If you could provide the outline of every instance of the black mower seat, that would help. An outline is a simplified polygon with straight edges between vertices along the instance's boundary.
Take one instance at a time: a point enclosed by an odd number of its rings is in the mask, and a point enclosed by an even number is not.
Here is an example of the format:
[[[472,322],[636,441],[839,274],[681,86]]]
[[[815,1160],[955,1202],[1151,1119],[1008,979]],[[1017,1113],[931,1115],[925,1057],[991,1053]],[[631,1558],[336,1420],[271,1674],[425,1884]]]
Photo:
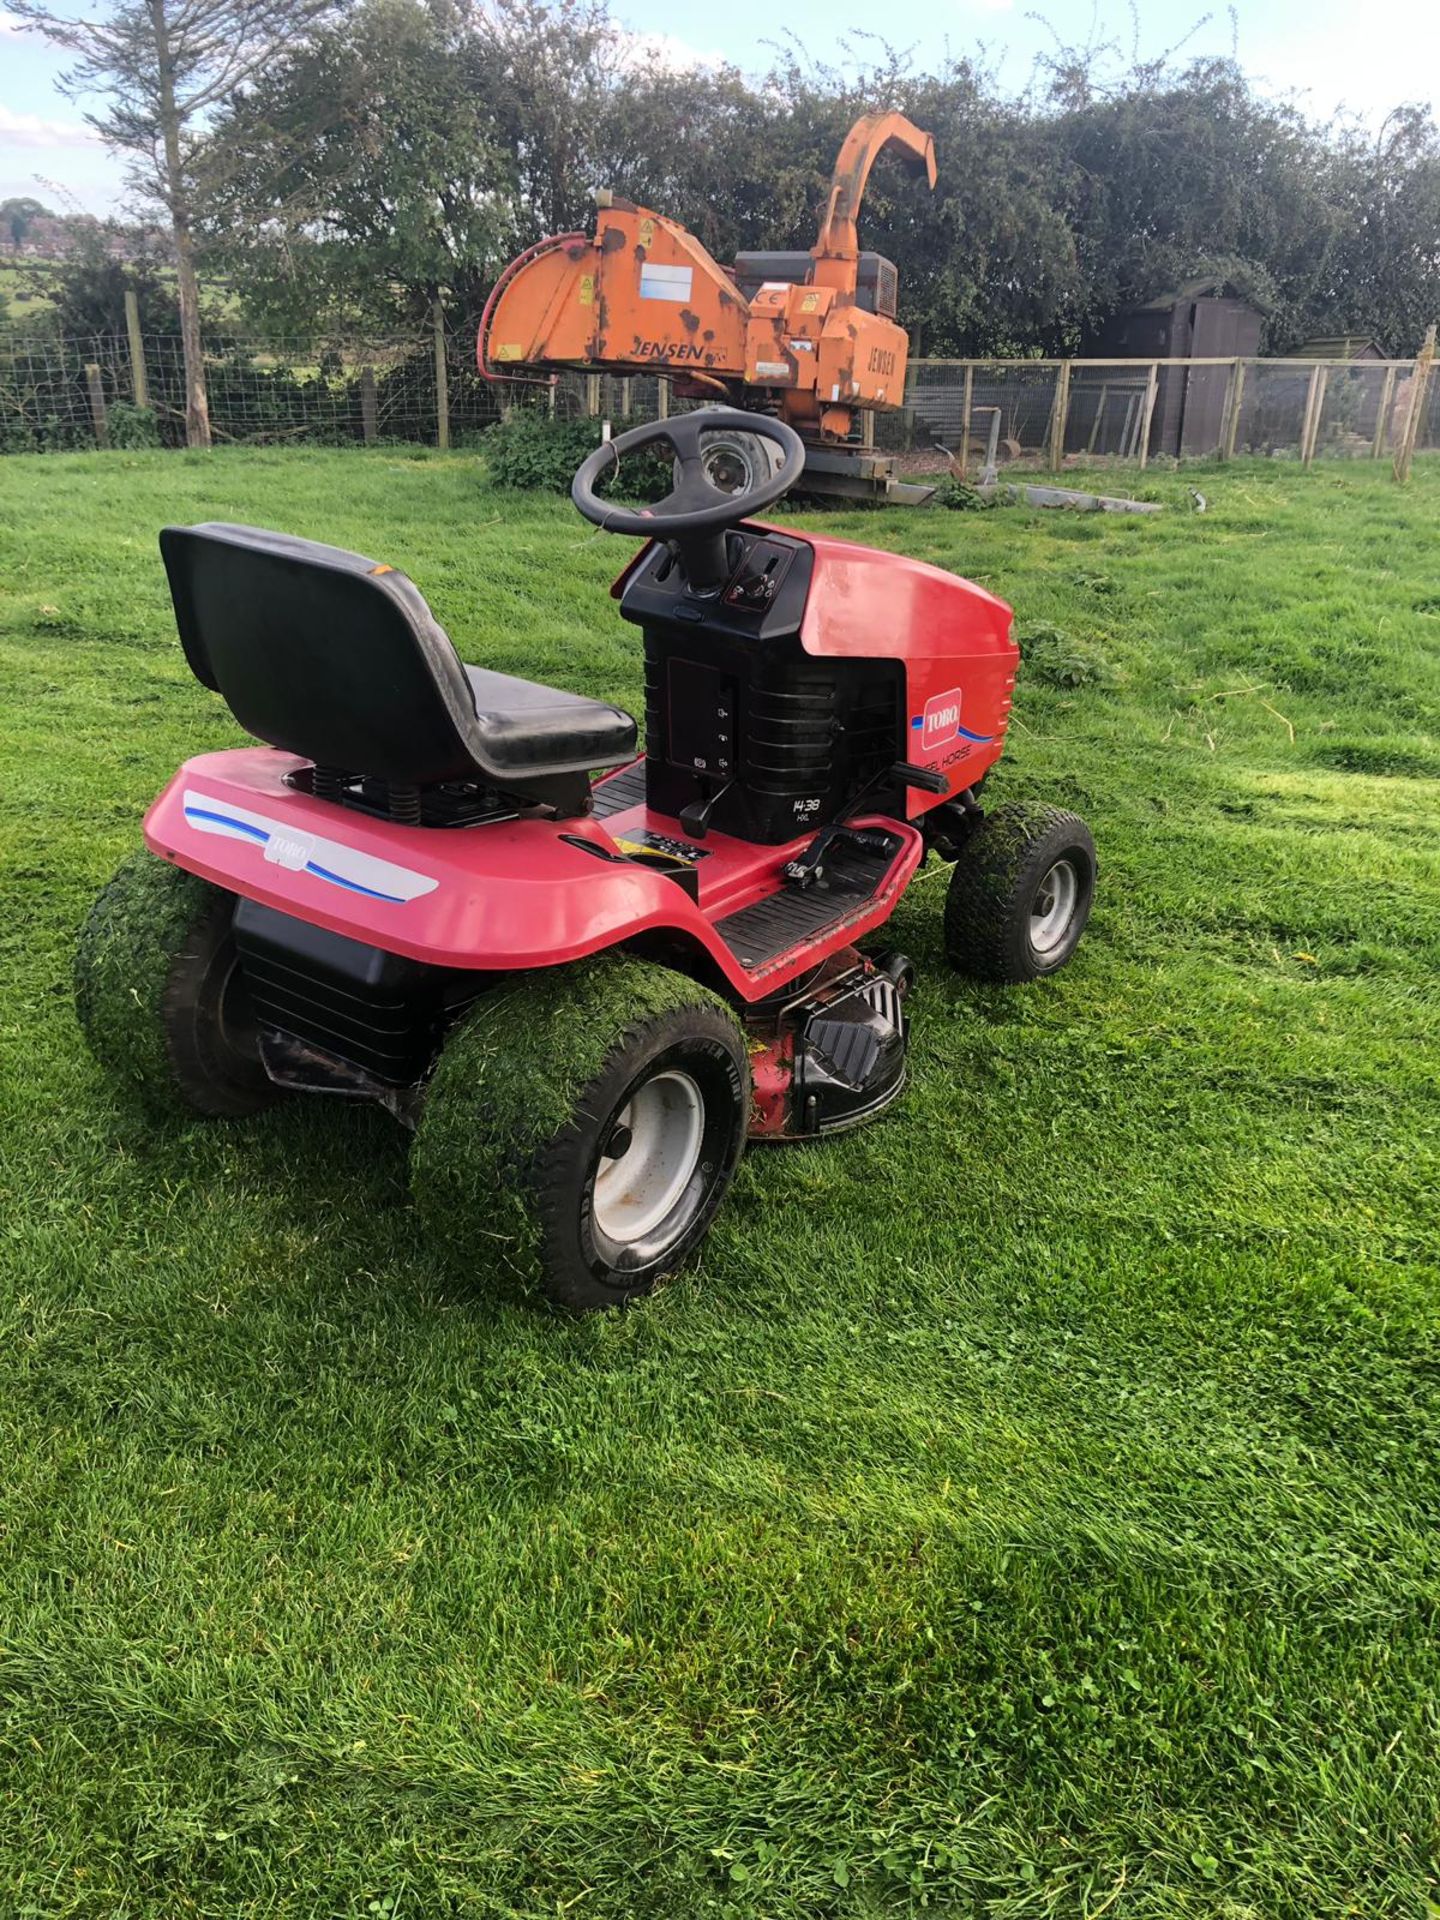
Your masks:
[[[586,770],[613,767],[633,758],[636,747],[636,723],[626,712],[589,698],[496,671],[466,664],[463,668],[492,761],[525,771],[536,752],[554,756],[563,765],[573,765],[578,758]]]
[[[182,644],[196,678],[223,696],[240,725],[257,738],[332,768],[420,788],[447,781],[476,781],[515,794],[571,806],[589,772],[620,765],[636,752],[636,722],[617,707],[487,669],[465,666],[416,587],[403,573],[352,552],[276,532],[225,523],[165,528],[160,537]]]

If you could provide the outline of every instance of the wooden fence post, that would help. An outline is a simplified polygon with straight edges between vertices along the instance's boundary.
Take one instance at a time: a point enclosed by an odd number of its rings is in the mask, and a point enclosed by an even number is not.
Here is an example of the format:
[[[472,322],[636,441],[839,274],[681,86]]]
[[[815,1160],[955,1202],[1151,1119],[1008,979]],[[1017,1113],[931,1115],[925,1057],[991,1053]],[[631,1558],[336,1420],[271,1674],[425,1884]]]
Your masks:
[[[1051,472],[1060,473],[1063,465],[1065,434],[1069,408],[1070,388],[1070,364],[1067,360],[1061,362],[1058,371],[1052,409],[1051,429],[1049,449],[1049,464]]]
[[[973,363],[966,363],[964,377],[959,479],[963,482],[968,478],[968,469],[972,420],[973,376]]]
[[[657,379],[657,419],[661,421],[667,420],[669,416],[670,388],[670,382],[662,376]]]
[[[1159,366],[1157,362],[1150,362],[1148,370],[1146,388],[1139,426],[1139,442],[1138,446],[1139,466],[1143,471],[1148,464],[1151,428],[1158,389]]]
[[[1397,369],[1392,365],[1386,368],[1382,384],[1372,448],[1372,459],[1382,459],[1388,437],[1388,433]]]
[[[436,388],[436,444],[439,449],[448,450],[450,446],[450,433],[448,379],[443,308],[438,293],[433,302],[434,349]]]
[[[1425,409],[1429,379],[1436,348],[1436,327],[1433,322],[1429,327],[1415,362],[1411,383],[1409,408],[1396,453],[1393,467],[1394,479],[1402,484],[1408,481],[1421,422]]]
[[[1108,383],[1102,381],[1086,447],[1087,454],[1094,452],[1102,427],[1108,401],[1109,388]]]
[[[108,421],[100,367],[94,362],[85,364],[85,374],[93,425],[97,446],[104,449],[109,447]]]
[[[586,374],[585,379],[585,409],[587,417],[593,418],[598,417],[601,409],[601,383],[600,376],[595,374]]]
[[[1325,369],[1319,363],[1312,368],[1302,421],[1300,453],[1302,467],[1308,467],[1312,463],[1325,387]]]
[[[360,370],[360,395],[363,439],[366,445],[374,444],[378,436],[377,398],[374,366],[366,365]]]
[[[1221,448],[1221,459],[1227,461],[1234,457],[1241,416],[1247,369],[1247,362],[1237,357],[1233,367]]]
[[[137,296],[133,290],[126,288],[123,298],[129,347],[132,395],[135,407],[144,408],[149,406],[148,390]]]

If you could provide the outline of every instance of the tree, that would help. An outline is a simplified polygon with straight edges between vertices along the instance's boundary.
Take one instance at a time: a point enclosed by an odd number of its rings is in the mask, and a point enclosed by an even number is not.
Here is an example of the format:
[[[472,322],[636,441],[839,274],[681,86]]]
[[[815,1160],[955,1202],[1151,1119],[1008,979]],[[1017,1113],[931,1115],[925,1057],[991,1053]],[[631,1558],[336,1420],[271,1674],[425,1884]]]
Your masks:
[[[52,11],[42,0],[10,0],[10,11],[26,25],[76,57],[61,83],[71,95],[100,94],[108,99],[105,109],[85,116],[107,144],[129,156],[131,184],[145,200],[163,207],[174,248],[186,387],[186,433],[190,446],[211,445],[196,266],[196,228],[207,145],[207,120],[217,107],[320,15],[330,0],[107,0],[94,16],[76,19]]]
[[[1330,197],[1336,213],[1336,233],[1327,257],[1327,270],[1312,291],[1306,331],[1318,333],[1363,332],[1375,335],[1388,353],[1403,357],[1415,353],[1427,327],[1440,312],[1440,133],[1428,109],[1403,106],[1387,117],[1377,137],[1354,125],[1340,128],[1332,143],[1327,168]]]
[[[451,0],[362,0],[354,11],[310,34],[238,90],[215,134],[227,153],[227,176],[213,202],[210,232],[255,317],[269,324],[312,326],[318,317],[364,324],[418,319],[443,290],[455,312],[475,318],[497,273],[518,250],[546,233],[582,225],[590,218],[608,117],[624,80],[628,41],[594,0],[492,0],[482,10]]]
[[[504,263],[543,234],[592,228],[594,190],[602,186],[681,221],[723,263],[741,248],[809,248],[843,134],[860,112],[897,108],[936,138],[937,191],[882,162],[867,191],[860,238],[898,266],[901,319],[926,354],[1074,353],[1118,310],[1202,278],[1224,280],[1261,307],[1276,347],[1318,331],[1372,331],[1396,351],[1410,351],[1440,298],[1440,134],[1421,110],[1394,113],[1377,140],[1344,126],[1319,126],[1254,88],[1234,61],[1128,61],[1109,47],[1058,48],[1023,95],[1009,95],[981,62],[956,58],[927,73],[876,41],[864,65],[835,69],[786,51],[759,81],[723,65],[676,69],[621,29],[598,0],[356,0],[354,10],[298,39],[236,91],[215,131],[229,171],[209,200],[213,240],[253,316],[311,329],[319,322],[393,325],[421,320],[442,290],[454,318],[474,319]]]
[[[1325,140],[1292,109],[1259,96],[1232,61],[1202,61],[1173,74],[1162,66],[1136,67],[1108,86],[1099,84],[1093,71],[1074,58],[1056,66],[1050,94],[1051,111],[1036,128],[1077,251],[1083,294],[1076,320],[1081,338],[1128,304],[1174,292],[1186,282],[1206,276],[1224,280],[1271,316],[1304,306],[1332,242],[1336,218],[1326,195]]]
[[[494,87],[477,69],[471,29],[455,9],[421,0],[369,0],[340,22],[327,24],[281,56],[235,96],[216,132],[228,159],[211,201],[209,233],[255,320],[305,332],[317,325],[384,325],[421,320],[443,288],[464,308],[475,307],[514,247],[513,160],[507,155],[493,105]]]
[[[10,236],[12,251],[17,254],[23,242],[37,219],[50,217],[49,210],[32,197],[8,198],[0,204],[0,223]]]

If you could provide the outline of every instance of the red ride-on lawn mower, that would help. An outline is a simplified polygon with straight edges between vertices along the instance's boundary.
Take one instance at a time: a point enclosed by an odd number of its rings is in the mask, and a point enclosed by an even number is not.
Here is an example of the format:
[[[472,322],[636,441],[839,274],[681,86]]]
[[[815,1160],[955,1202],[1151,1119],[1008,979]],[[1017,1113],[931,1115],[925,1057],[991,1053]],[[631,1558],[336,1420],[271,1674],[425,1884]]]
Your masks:
[[[463,662],[412,582],[388,565],[286,535],[223,523],[164,530],[161,545],[187,661],[261,745],[187,760],[145,817],[146,845],[97,900],[78,944],[77,1009],[94,1053],[155,1104],[221,1117],[251,1114],[294,1089],[379,1101],[414,1128],[412,1185],[426,1231],[459,1275],[506,1271],[578,1311],[637,1297],[677,1266],[710,1225],[747,1140],[805,1140],[856,1125],[887,1107],[904,1086],[909,962],[859,948],[888,918],[931,847],[954,859],[943,930],[953,964],[986,981],[1032,981],[1070,958],[1089,914],[1096,866],[1092,838],[1077,816],[1046,807],[981,809],[978,788],[1002,750],[1017,660],[1008,607],[972,584],[911,559],[748,520],[799,480],[804,448],[787,425],[753,414],[708,409],[629,432],[590,455],[574,478],[574,504],[597,527],[646,538],[612,590],[645,644],[647,754],[637,759],[635,720],[615,707]],[[673,490],[651,510],[628,511],[594,490],[620,458],[663,444],[673,460]],[[760,436],[774,450],[737,476],[732,455],[737,435]]]

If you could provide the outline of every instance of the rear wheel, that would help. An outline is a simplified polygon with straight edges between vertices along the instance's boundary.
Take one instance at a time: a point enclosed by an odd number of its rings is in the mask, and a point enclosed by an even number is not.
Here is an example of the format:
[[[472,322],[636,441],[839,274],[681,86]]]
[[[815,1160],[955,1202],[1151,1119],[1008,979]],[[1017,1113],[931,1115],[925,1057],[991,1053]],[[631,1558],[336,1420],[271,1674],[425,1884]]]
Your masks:
[[[233,896],[143,851],[127,861],[97,898],[80,932],[75,959],[76,1008],[81,1027],[96,1058],[155,1111],[237,1118],[263,1109],[277,1092],[261,1064],[255,1026],[232,935]]]
[[[1077,815],[1051,807],[1011,805],[991,811],[965,841],[952,870],[945,908],[944,936],[948,956],[957,969],[979,979],[1010,983],[1031,981],[1058,970],[1073,955],[1089,916],[1094,894],[1096,855],[1090,831]]]
[[[458,1279],[507,1277],[575,1312],[616,1305],[647,1293],[678,1266],[704,1235],[729,1185],[745,1141],[749,1100],[748,1058],[739,1022],[720,999],[684,976],[629,958],[608,956],[485,996],[447,1043],[429,1089],[412,1156],[412,1187],[428,1238]]]

